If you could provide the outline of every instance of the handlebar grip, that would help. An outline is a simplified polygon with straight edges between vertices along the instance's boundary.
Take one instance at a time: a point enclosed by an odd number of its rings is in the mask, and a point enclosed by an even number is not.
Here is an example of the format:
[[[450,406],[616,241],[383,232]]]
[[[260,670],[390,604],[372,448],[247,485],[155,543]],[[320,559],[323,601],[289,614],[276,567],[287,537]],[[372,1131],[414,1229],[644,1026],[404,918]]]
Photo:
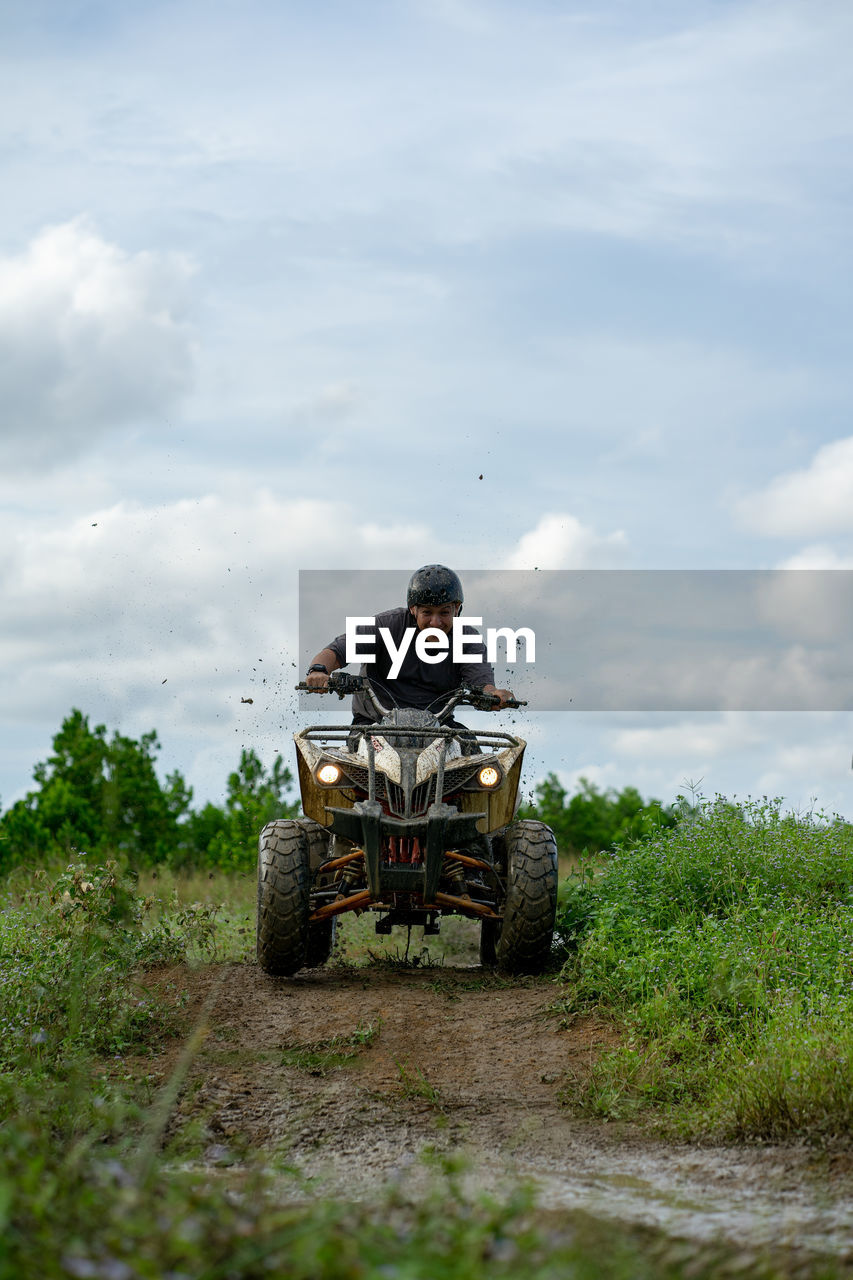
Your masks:
[[[469,702],[477,709],[486,709],[495,708],[500,705],[500,698],[496,695],[481,693],[475,693],[469,698]],[[527,701],[513,698],[508,700],[502,705],[506,708],[515,708],[528,705]]]
[[[321,694],[337,694],[341,699],[348,695],[362,691],[365,687],[365,677],[354,675],[346,671],[336,670],[330,674],[326,687],[312,687],[305,681],[301,681],[295,686],[298,691]]]
[[[476,709],[483,710],[488,710],[497,707],[500,703],[500,698],[494,695],[472,691],[463,701]]]

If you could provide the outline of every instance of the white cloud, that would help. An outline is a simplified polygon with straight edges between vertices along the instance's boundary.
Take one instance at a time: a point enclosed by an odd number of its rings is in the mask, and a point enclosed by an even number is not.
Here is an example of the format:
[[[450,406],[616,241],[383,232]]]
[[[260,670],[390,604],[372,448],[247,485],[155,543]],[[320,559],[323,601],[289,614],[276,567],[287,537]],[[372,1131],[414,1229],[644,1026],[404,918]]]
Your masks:
[[[164,660],[176,651],[227,651],[239,666],[241,646],[252,635],[276,636],[277,651],[295,636],[294,609],[298,569],[328,564],[364,568],[384,565],[391,547],[404,558],[418,555],[428,534],[424,527],[399,523],[383,528],[361,522],[353,510],[341,502],[312,499],[284,500],[261,488],[248,495],[211,495],[155,506],[124,502],[48,528],[34,521],[18,532],[9,518],[0,561],[0,593],[4,601],[4,628],[0,643],[0,669],[10,670],[20,660],[37,652],[61,660],[94,661],[105,646],[119,647],[115,660],[130,661],[155,652]]]
[[[736,798],[783,796],[786,808],[808,809],[814,796],[820,809],[850,814],[853,797],[850,762],[853,745],[853,718],[850,713],[704,713],[681,718],[658,713],[625,715],[580,713],[560,718],[542,717],[530,708],[520,731],[528,741],[525,793],[548,771],[556,771],[564,787],[574,792],[582,775],[601,788],[635,786],[644,797],[655,796],[669,803],[680,793],[690,797],[691,783],[697,796],[712,800],[718,794]]]
[[[0,258],[0,399],[4,407],[0,446],[7,469],[16,463],[45,465],[72,455],[108,429],[166,413],[189,387],[191,372],[191,339],[186,319],[187,283],[192,270],[186,258],[174,254],[128,253],[104,239],[83,218],[42,230],[19,256]]]
[[[462,565],[473,557],[471,546],[439,536],[423,520],[398,516],[384,524],[364,517],[357,505],[330,499],[288,498],[258,486],[248,492],[239,478],[229,491],[153,505],[125,500],[91,508],[84,514],[42,517],[10,512],[0,518],[0,595],[4,602],[4,625],[0,638],[0,698],[10,732],[17,724],[31,736],[40,725],[46,742],[73,705],[122,732],[136,734],[155,726],[168,749],[163,767],[179,767],[203,794],[214,794],[233,762],[236,742],[249,741],[264,755],[288,748],[288,733],[298,725],[299,712],[293,687],[305,655],[298,652],[297,570],[330,567],[386,570],[390,562],[409,568],[434,559]],[[557,517],[559,528],[550,536],[546,520],[537,531],[550,545],[562,535],[564,551],[587,556],[621,546],[621,537],[599,538],[570,517]],[[9,769],[0,791],[7,805],[27,782],[21,769]],[[325,634],[301,639],[318,647],[329,639]]]
[[[813,801],[818,810],[828,809],[846,813],[850,812],[851,778],[851,750],[853,746],[849,732],[830,731],[819,738],[776,745],[757,781],[757,792],[771,796],[782,795],[796,798],[797,807],[804,810],[810,809]]]
[[[524,101],[513,100],[496,138],[494,170],[516,178],[516,198],[496,207],[495,217],[530,216],[531,206],[554,225],[584,227],[623,236],[702,239],[721,252],[755,248],[786,215],[788,232],[796,235],[796,219],[819,203],[804,177],[822,169],[834,138],[848,137],[852,123],[843,49],[850,38],[851,17],[842,5],[762,2],[720,7],[713,15],[683,6],[673,17],[650,6],[641,18],[612,23],[604,12],[562,14],[553,22],[511,20],[520,68],[539,77],[525,80]]]
[[[694,782],[700,795],[711,800],[717,793],[741,797],[784,797],[786,808],[806,810],[817,797],[818,807],[849,814],[851,806],[851,713],[737,713],[699,716],[661,724],[648,716],[645,723],[607,733],[607,745],[602,754],[620,765],[622,776],[646,793],[651,792],[666,798],[688,791],[687,782]]]
[[[847,58],[852,16],[837,0],[673,6],[577,6],[482,4],[464,0],[419,0],[387,23],[375,5],[352,17],[342,8],[321,28],[277,6],[179,3],[133,17],[132,39],[113,39],[103,60],[74,45],[58,93],[49,94],[32,76],[32,64],[10,57],[4,69],[10,134],[56,157],[63,150],[94,159],[85,177],[123,161],[130,186],[110,198],[147,198],[152,168],[190,175],[196,202],[215,187],[218,214],[242,216],[248,196],[235,167],[251,165],[263,200],[278,186],[290,218],[327,225],[343,212],[372,225],[383,211],[403,212],[418,237],[472,240],[548,226],[658,239],[702,237],[717,252],[772,239],[773,216],[786,211],[791,234],[814,236],[813,212],[831,221],[834,211],[819,207],[825,183],[837,181],[851,127]],[[188,48],[195,53],[191,91],[185,75]],[[251,77],[232,74],[240,66],[252,68]],[[80,185],[79,164],[68,178]],[[842,227],[842,200],[834,216]]]
[[[853,569],[853,554],[840,552],[833,547],[823,544],[814,544],[803,548],[784,560],[776,567],[780,569],[795,570],[845,570]]]
[[[593,567],[609,567],[624,561],[628,545],[625,533],[620,530],[602,536],[569,513],[547,513],[542,516],[535,528],[522,536],[516,548],[509,556],[506,565],[507,569],[561,569]]]
[[[419,562],[428,534],[424,527],[397,522],[380,533],[375,525],[362,525],[357,510],[336,500],[284,499],[260,488],[250,493],[211,495],[154,506],[122,501],[73,519],[22,522],[15,516],[0,517],[0,596],[4,603],[0,651],[0,697],[7,727],[43,725],[46,738],[74,705],[125,732],[138,733],[153,726],[180,753],[170,761],[208,789],[220,784],[233,763],[235,733],[244,734],[263,753],[288,749],[284,722],[295,728],[296,701],[293,689],[300,661],[297,632],[297,570],[322,566],[385,567],[391,546],[403,561]],[[8,782],[0,788],[4,803],[11,803]],[[196,758],[206,777],[196,775]]]
[[[727,713],[719,716],[705,716],[691,720],[684,720],[659,726],[651,724],[617,730],[613,735],[612,742],[613,748],[619,755],[640,761],[673,762],[680,763],[682,768],[707,769],[713,761],[725,758],[736,751],[740,752],[765,740],[755,718],[742,713]]]
[[[847,437],[821,447],[808,467],[778,476],[763,490],[741,499],[738,504],[738,514],[746,526],[766,535],[791,537],[823,535],[853,530],[853,437]]]

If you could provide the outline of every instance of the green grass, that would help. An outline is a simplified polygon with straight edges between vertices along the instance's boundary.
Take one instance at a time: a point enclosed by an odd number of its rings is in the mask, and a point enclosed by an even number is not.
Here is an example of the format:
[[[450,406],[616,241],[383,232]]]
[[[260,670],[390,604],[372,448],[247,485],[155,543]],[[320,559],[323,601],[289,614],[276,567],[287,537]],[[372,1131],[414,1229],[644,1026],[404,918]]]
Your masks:
[[[89,868],[81,862],[51,879],[36,871],[30,887],[5,893],[0,913],[0,1071],[39,1074],[60,1071],[81,1054],[117,1055],[146,1042],[156,1029],[160,1014],[138,980],[139,969],[155,964],[183,960],[197,925],[180,911],[149,919],[150,904],[138,895],[132,882],[113,865]]]
[[[139,892],[153,903],[155,917],[171,917],[180,914],[188,925],[197,924],[196,932],[188,937],[187,957],[191,964],[210,958],[220,961],[243,962],[252,958],[255,952],[256,906],[257,883],[255,873],[225,873],[219,870],[187,872],[178,872],[162,867],[142,872],[139,878]]]
[[[221,954],[222,913],[184,910],[205,901],[197,885],[173,899],[174,885],[155,903],[115,867],[89,868],[84,864],[27,885],[19,875],[0,900],[0,948],[4,1033],[0,1042],[0,1280],[80,1276],[149,1278],[167,1275],[253,1279],[277,1274],[297,1280],[378,1280],[382,1277],[512,1280],[615,1280],[718,1276],[731,1264],[744,1273],[744,1251],[671,1241],[659,1233],[627,1229],[577,1213],[550,1214],[538,1209],[529,1187],[512,1186],[491,1197],[471,1190],[460,1162],[433,1156],[428,1188],[398,1180],[370,1201],[325,1196],[304,1180],[269,1173],[265,1153],[246,1151],[237,1167],[192,1172],[165,1145],[169,1118],[205,1032],[204,1016],[179,1052],[173,1074],[155,1094],[124,1062],[170,1033],[170,1012],[144,991],[139,973],[147,964],[181,962],[204,946]],[[843,1275],[844,1269],[831,1263],[803,1270],[802,1257],[752,1257],[750,1276]],[[408,1095],[440,1108],[440,1093],[415,1066],[399,1063],[400,1085]],[[319,1050],[350,1060],[380,1033],[377,1022]],[[239,902],[241,889],[219,884],[211,901]],[[826,1086],[830,1095],[837,1084],[830,1069]]]
[[[846,1138],[852,1134],[853,1022],[850,999],[853,974],[853,828],[839,820],[783,814],[777,802],[749,803],[741,807],[719,800],[692,813],[678,828],[646,843],[616,851],[599,874],[573,878],[561,891],[560,928],[573,951],[562,973],[567,987],[564,1011],[595,1007],[622,1023],[627,1031],[621,1047],[603,1058],[590,1076],[567,1083],[566,1099],[604,1116],[628,1115],[647,1105],[666,1110],[687,1130],[740,1138]]]
[[[408,1100],[417,1100],[425,1102],[431,1107],[437,1110],[442,1110],[442,1101],[439,1089],[429,1081],[421,1069],[408,1063],[395,1059],[395,1063],[397,1067],[401,1092],[403,1097]]]
[[[188,937],[188,958],[191,963],[210,958],[222,961],[244,962],[255,957],[256,881],[254,873],[227,874],[220,871],[181,873],[163,867],[140,873],[139,892],[152,901],[154,919],[161,913],[168,919],[181,911],[188,925],[197,919],[199,936],[207,919],[212,925],[199,947]],[[478,964],[479,925],[474,921],[452,916],[443,918],[440,935],[424,936],[421,928],[413,927],[410,934],[405,927],[398,927],[389,935],[375,934],[376,914],[368,912],[341,916],[337,922],[337,940],[331,964],[358,967],[379,963],[401,968],[431,967]]]
[[[281,1059],[282,1065],[294,1066],[314,1076],[324,1077],[333,1071],[349,1064],[368,1046],[376,1040],[381,1031],[381,1018],[373,1022],[359,1023],[355,1031],[348,1036],[336,1036],[302,1045],[291,1046],[283,1052]]]

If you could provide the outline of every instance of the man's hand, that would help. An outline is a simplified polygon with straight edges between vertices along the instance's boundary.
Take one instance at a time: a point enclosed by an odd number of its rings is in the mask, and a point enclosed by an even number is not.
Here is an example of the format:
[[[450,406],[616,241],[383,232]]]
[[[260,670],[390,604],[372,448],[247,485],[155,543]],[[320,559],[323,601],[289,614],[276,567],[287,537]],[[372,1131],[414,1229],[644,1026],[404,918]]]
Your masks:
[[[321,691],[327,690],[329,685],[329,674],[333,671],[339,669],[340,665],[334,652],[329,649],[324,649],[317,654],[310,665],[317,665],[325,667],[326,671],[310,671],[306,674],[305,681],[309,689]]]
[[[506,707],[509,701],[514,701],[514,694],[509,690],[496,688],[494,685],[488,684],[482,687],[482,692],[500,699],[500,703],[495,705],[490,709],[497,711]]]

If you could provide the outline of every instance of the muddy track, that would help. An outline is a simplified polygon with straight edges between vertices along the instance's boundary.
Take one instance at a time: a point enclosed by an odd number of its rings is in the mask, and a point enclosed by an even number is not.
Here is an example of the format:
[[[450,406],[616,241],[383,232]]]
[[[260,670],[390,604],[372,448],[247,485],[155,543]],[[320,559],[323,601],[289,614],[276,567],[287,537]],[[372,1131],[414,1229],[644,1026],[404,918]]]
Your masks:
[[[583,1072],[615,1038],[609,1026],[588,1018],[565,1028],[549,1010],[558,992],[543,980],[501,981],[475,968],[394,971],[383,966],[309,971],[290,979],[272,979],[250,963],[160,973],[155,983],[164,992],[187,991],[189,1000],[181,1015],[187,1033],[200,1024],[207,1029],[169,1123],[173,1136],[192,1120],[201,1131],[207,1163],[230,1161],[255,1148],[286,1156],[287,1163],[346,1195],[364,1195],[390,1179],[425,1177],[419,1155],[425,1147],[466,1153],[476,1182],[496,1189],[515,1177],[534,1181],[544,1206],[580,1208],[697,1239],[725,1238],[752,1245],[790,1245],[853,1258],[853,1175],[849,1158],[790,1148],[709,1148],[663,1144],[636,1133],[572,1118],[558,1099],[567,1071]],[[167,1079],[181,1051],[175,1043],[155,1061],[154,1078]]]

